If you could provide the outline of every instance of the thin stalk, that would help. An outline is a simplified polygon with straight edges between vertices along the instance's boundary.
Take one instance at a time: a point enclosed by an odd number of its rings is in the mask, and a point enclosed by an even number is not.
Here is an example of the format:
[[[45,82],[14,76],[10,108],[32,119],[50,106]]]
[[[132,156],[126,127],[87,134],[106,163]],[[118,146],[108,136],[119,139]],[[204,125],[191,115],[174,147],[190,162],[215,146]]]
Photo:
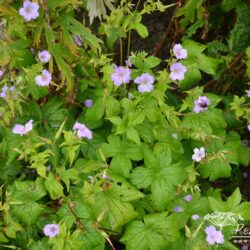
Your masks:
[[[120,50],[120,65],[122,65],[123,61],[123,53],[122,40],[121,36],[119,36]]]

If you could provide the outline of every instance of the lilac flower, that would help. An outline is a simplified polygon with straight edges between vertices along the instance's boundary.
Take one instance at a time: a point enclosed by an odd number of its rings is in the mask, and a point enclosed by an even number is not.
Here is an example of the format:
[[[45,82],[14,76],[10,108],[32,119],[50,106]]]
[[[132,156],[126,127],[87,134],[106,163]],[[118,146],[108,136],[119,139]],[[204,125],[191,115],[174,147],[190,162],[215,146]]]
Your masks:
[[[16,91],[16,90],[15,86],[12,86],[8,89],[11,91]]]
[[[224,242],[224,236],[220,230],[216,230],[216,228],[212,225],[208,227],[206,227],[205,232],[207,235],[206,239],[209,244],[212,245],[216,243],[221,244],[225,243]]]
[[[199,215],[195,214],[193,215],[192,216],[193,221],[194,220],[198,220],[199,219]]]
[[[41,62],[45,63],[49,62],[49,61],[51,57],[50,53],[48,52],[50,51],[44,50],[38,53],[38,57]]]
[[[84,105],[87,107],[92,107],[93,105],[93,100],[91,99],[87,99],[84,101]]]
[[[204,157],[205,159],[205,150],[202,146],[200,149],[196,148],[194,150],[194,154],[192,155],[192,159],[197,162],[200,162]]]
[[[210,101],[206,96],[199,96],[199,98],[198,99],[194,101],[194,105],[193,110],[195,113],[203,112],[207,110],[209,105],[210,105],[211,102]]]
[[[47,70],[43,70],[42,73],[42,75],[36,76],[35,81],[38,86],[48,86],[50,83],[52,79],[52,77],[49,71]]]
[[[248,131],[250,131],[250,124],[248,124],[247,129],[248,127]]]
[[[247,96],[250,97],[250,90],[247,91]]]
[[[185,66],[180,63],[174,63],[174,64],[170,66],[170,71],[171,71],[170,75],[170,79],[175,80],[184,80],[184,74],[185,74],[187,70]]]
[[[180,44],[175,44],[173,48],[173,51],[177,59],[183,59],[187,58],[187,50],[181,47],[183,46]]]
[[[82,38],[78,35],[74,35],[73,38],[74,42],[78,47],[82,47]]]
[[[177,206],[174,208],[174,212],[178,212],[177,213],[185,211],[179,206]]]
[[[249,250],[249,249],[248,245],[242,245],[240,250]]]
[[[119,67],[115,66],[114,71],[114,72],[111,77],[112,80],[116,86],[120,86],[123,83],[129,83],[130,79],[131,81],[130,73],[131,75],[131,70],[128,68],[127,68],[120,66]]]
[[[22,136],[32,130],[33,126],[33,120],[29,120],[25,125],[19,124],[15,124],[12,130],[13,133],[16,134],[20,134],[18,135]]]
[[[183,199],[188,202],[190,202],[192,199],[192,195],[186,195]]]
[[[39,5],[37,3],[33,3],[28,0],[25,0],[23,3],[23,7],[19,10],[19,14],[27,21],[30,21],[32,19],[36,19],[39,15],[38,8],[39,10]]]
[[[9,87],[5,86],[2,88],[2,92],[0,93],[0,97],[3,98],[5,98],[7,96],[7,92],[8,88]]]
[[[72,129],[77,131],[77,136],[81,138],[84,137],[89,138],[87,139],[92,139],[92,131],[88,129],[85,125],[78,122],[76,122],[73,127],[74,128]]]
[[[154,87],[153,85],[154,81],[154,77],[147,73],[143,73],[143,74],[135,79],[134,82],[139,85],[138,87],[138,91],[142,93],[146,92],[150,92],[152,91]]]
[[[44,226],[43,231],[45,235],[51,237],[49,238],[53,238],[60,233],[60,229],[58,225],[56,224],[48,224]]]
[[[2,88],[2,92],[0,93],[0,97],[3,98],[5,98],[7,95],[7,91],[15,91],[16,90],[15,86],[7,87],[9,86],[5,86]]]

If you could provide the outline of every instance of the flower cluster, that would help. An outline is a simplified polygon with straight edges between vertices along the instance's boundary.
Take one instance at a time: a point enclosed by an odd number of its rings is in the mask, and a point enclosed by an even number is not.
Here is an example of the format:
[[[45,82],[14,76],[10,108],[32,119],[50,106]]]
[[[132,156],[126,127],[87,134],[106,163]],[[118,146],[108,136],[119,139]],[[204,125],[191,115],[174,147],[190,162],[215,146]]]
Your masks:
[[[23,3],[23,7],[19,10],[19,14],[27,21],[30,21],[31,19],[35,19],[39,17],[39,11],[38,13],[39,7],[40,6],[36,3],[33,3],[28,0],[25,0]]]
[[[196,148],[194,150],[194,154],[192,155],[192,159],[197,162],[200,162],[204,157],[205,159],[206,154],[205,152],[205,148],[201,147],[200,149]]]
[[[154,87],[153,85],[154,81],[154,77],[147,73],[143,73],[143,74],[135,79],[134,82],[139,85],[138,87],[138,91],[142,93],[146,92],[150,92],[152,91]]]
[[[0,97],[3,98],[5,98],[7,95],[7,91],[14,91],[17,89],[13,86],[9,87],[8,86],[4,86],[2,89],[1,94],[0,92]]]
[[[186,73],[187,69],[182,63],[178,62],[176,62],[170,66],[170,72],[171,70],[170,76],[169,76],[171,80],[180,80],[178,81],[184,80],[184,74]],[[177,59],[183,59],[187,58],[187,54],[188,54],[186,49],[182,48],[181,44],[175,44],[173,48],[173,50],[174,54]]]
[[[206,96],[199,96],[199,98],[198,99],[194,101],[194,105],[193,110],[195,113],[198,113],[206,111],[211,102],[210,101]]]
[[[216,243],[221,244],[225,243],[224,242],[224,236],[220,230],[216,230],[216,228],[215,227],[211,225],[212,226],[206,227],[205,232],[207,235],[206,239],[209,244],[212,245]]]
[[[25,125],[19,124],[15,124],[12,130],[13,133],[16,134],[20,134],[18,135],[22,136],[27,133],[33,129],[33,120],[29,120]]]
[[[58,225],[56,224],[48,224],[44,226],[43,231],[45,235],[51,237],[49,238],[53,238],[60,233],[60,229]]]
[[[74,127],[73,125],[73,130],[76,130],[77,132],[77,136],[81,138],[86,137],[88,139],[92,139],[92,131],[88,129],[85,125],[86,124],[78,123],[80,122],[75,122]]]

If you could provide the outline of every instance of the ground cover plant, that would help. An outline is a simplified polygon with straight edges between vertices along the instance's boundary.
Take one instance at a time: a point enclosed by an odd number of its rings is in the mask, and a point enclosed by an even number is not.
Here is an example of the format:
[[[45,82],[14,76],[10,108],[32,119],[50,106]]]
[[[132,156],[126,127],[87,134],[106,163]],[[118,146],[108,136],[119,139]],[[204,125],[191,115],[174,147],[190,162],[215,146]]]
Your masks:
[[[247,230],[250,219],[250,172],[249,168],[250,156],[249,140],[250,124],[250,29],[249,23],[250,7],[247,1],[239,0],[208,1],[204,0],[163,1],[157,0],[134,1],[124,0],[0,0],[0,174],[0,249],[100,250],[104,249],[157,250],[250,249],[250,236]]]

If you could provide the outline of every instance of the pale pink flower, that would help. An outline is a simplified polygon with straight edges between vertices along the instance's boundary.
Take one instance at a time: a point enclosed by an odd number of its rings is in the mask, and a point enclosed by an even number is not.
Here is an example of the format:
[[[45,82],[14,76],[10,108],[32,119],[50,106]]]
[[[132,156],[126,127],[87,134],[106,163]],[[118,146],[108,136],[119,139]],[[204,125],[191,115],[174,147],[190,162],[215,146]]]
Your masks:
[[[22,136],[32,130],[33,126],[33,120],[28,121],[25,125],[19,124],[15,124],[12,130],[13,133],[16,134],[20,134],[18,135]]]
[[[85,125],[86,124],[84,124],[77,122],[76,122],[73,127],[74,128],[72,129],[77,131],[77,136],[81,138],[84,137],[86,137],[88,139],[92,139],[93,135],[92,137],[92,131],[88,129]]]
[[[50,51],[44,50],[38,53],[38,57],[41,62],[45,63],[49,62],[49,61],[51,57],[50,53],[48,52]]]
[[[225,243],[224,242],[224,236],[220,230],[216,230],[216,228],[212,225],[208,226],[210,227],[206,227],[205,232],[207,235],[206,239],[209,244],[212,245],[216,243],[221,244]]]
[[[26,21],[30,21],[32,19],[36,19],[39,15],[39,11],[38,13],[39,7],[40,6],[36,3],[33,3],[28,0],[26,0],[23,2],[23,6],[19,11],[19,13]]]
[[[45,235],[51,237],[49,238],[53,238],[60,233],[60,229],[58,225],[56,224],[48,224],[44,226],[43,231]]]
[[[183,46],[180,44],[175,44],[173,48],[173,51],[177,59],[183,59],[187,58],[187,50],[181,47]]]
[[[48,86],[50,83],[52,79],[52,77],[49,71],[47,70],[43,70],[42,73],[42,75],[36,76],[35,81],[38,86]]]
[[[194,150],[194,154],[192,155],[192,159],[197,162],[200,162],[204,157],[205,159],[206,154],[205,153],[205,148],[201,147],[200,149],[196,148]]]

